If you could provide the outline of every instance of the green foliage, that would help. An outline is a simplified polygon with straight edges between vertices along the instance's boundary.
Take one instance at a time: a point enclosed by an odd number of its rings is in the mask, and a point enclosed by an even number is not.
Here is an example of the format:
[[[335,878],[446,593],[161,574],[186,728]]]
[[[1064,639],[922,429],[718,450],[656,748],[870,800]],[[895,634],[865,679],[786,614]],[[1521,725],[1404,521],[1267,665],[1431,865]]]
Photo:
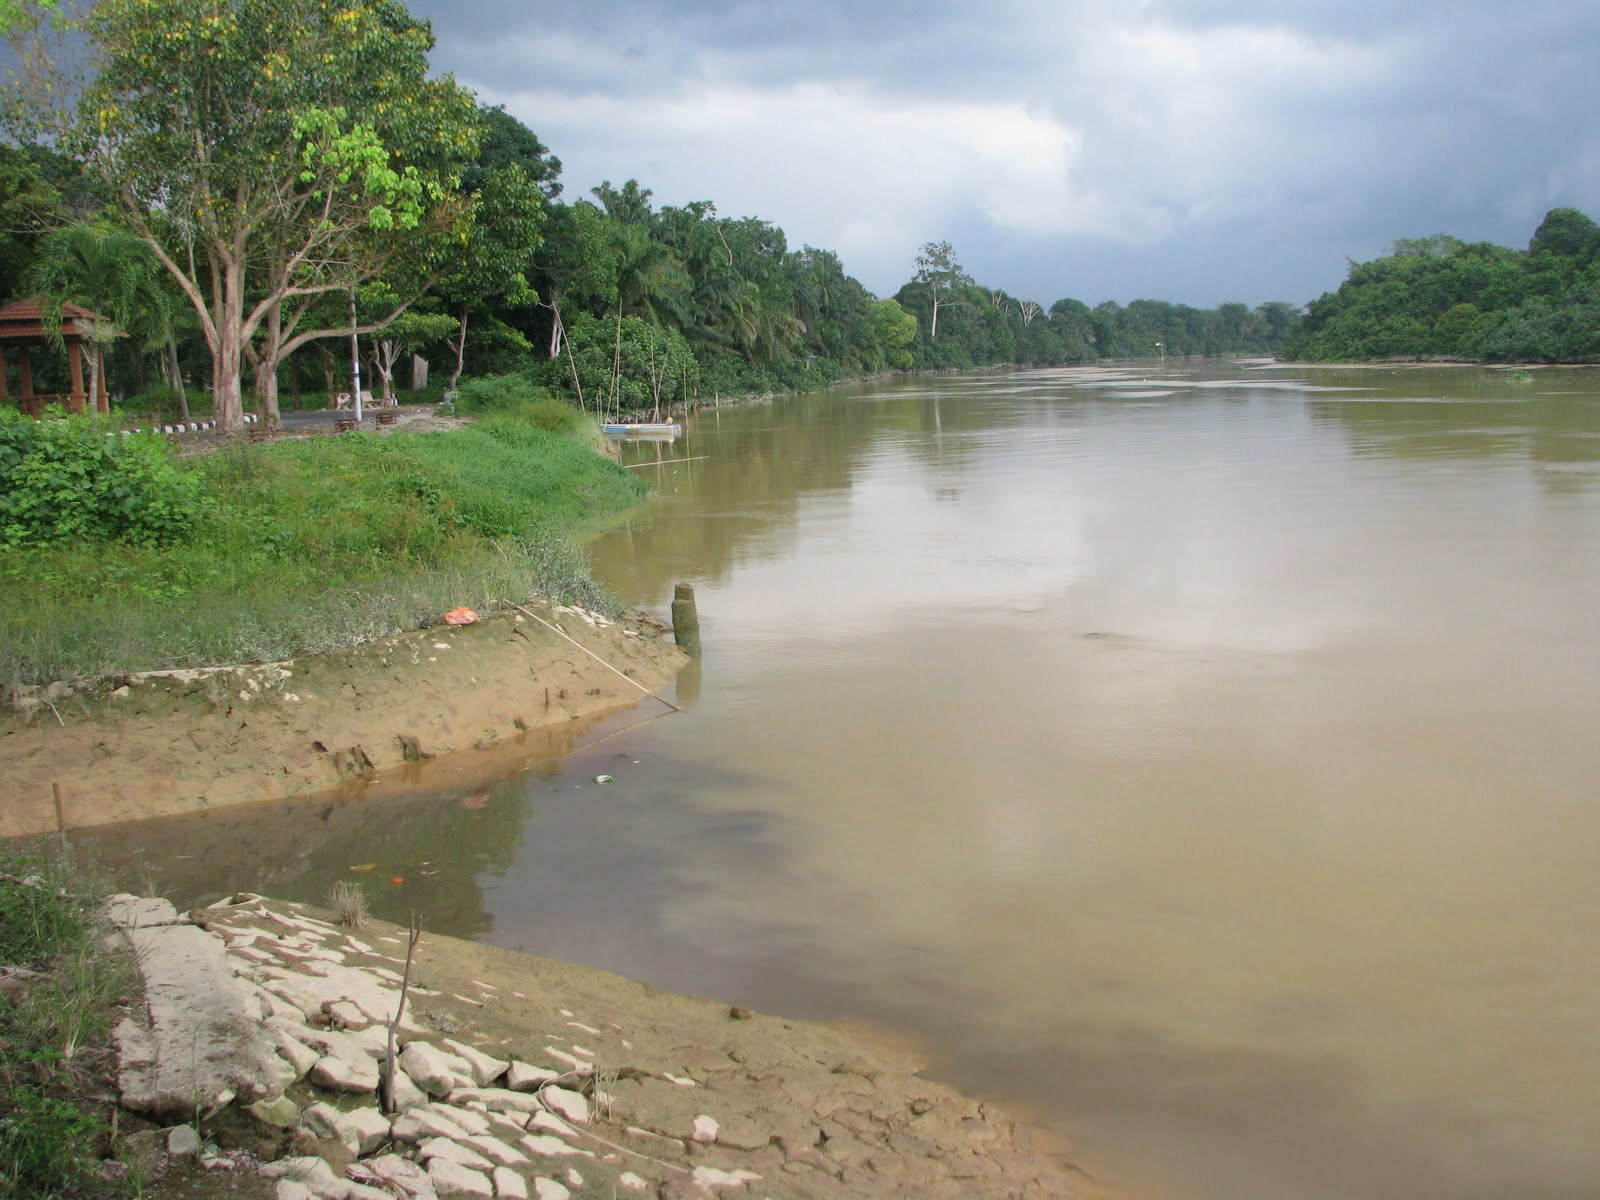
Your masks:
[[[61,851],[46,855],[13,848],[0,852],[0,964],[26,967],[36,972],[21,993],[0,1003],[0,1198],[119,1196],[127,1190],[103,1177],[98,1168],[109,1142],[109,1125],[98,1113],[63,1096],[102,1090],[101,1074],[111,1065],[106,1050],[118,1006],[127,1000],[135,985],[127,958],[102,946],[97,910],[105,892]]]
[[[201,481],[195,472],[177,463],[169,444],[157,433],[121,435],[83,416],[36,421],[13,410],[0,410],[0,546],[15,547],[71,540],[156,545],[184,538],[201,513]]]
[[[1307,317],[1284,342],[1285,357],[1314,361],[1440,358],[1497,361],[1562,362],[1594,361],[1600,354],[1595,298],[1600,287],[1600,227],[1576,209],[1564,208],[1547,213],[1524,253],[1484,243],[1466,243],[1446,235],[1397,241],[1393,255],[1369,263],[1353,264],[1341,288],[1312,302]]]
[[[463,603],[488,610],[541,592],[611,608],[568,549],[568,537],[590,520],[637,505],[647,490],[638,477],[574,440],[529,423],[524,414],[553,425],[558,401],[523,396],[520,402],[451,433],[354,434],[240,446],[192,460],[209,496],[208,516],[183,543],[91,546],[78,540],[26,546],[0,555],[0,590],[27,591],[31,603],[0,610],[0,677],[39,681],[70,675],[272,659],[338,648],[398,631]],[[584,422],[563,405],[560,414],[581,435],[593,436]]]
[[[548,394],[544,387],[527,375],[514,373],[473,379],[463,383],[456,391],[456,406],[458,411],[467,415],[477,415],[506,412],[518,409]]]

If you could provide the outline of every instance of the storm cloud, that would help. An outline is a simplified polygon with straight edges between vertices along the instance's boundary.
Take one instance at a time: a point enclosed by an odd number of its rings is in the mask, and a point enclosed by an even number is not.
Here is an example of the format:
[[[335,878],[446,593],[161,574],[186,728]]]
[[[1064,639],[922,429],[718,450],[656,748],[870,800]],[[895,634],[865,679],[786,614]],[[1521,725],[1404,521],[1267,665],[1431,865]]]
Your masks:
[[[782,225],[792,242],[833,248],[871,289],[890,294],[909,276],[920,243],[947,238],[978,279],[1042,301],[1162,298],[1209,306],[1223,300],[1302,302],[1338,284],[1350,259],[1381,255],[1396,238],[1442,233],[1521,246],[1547,209],[1567,204],[1600,216],[1600,89],[1591,51],[1600,43],[1600,7],[1580,2],[1236,0],[1006,0],[991,4],[826,0],[805,5],[727,0],[588,0],[584,3],[411,0],[439,37],[435,64],[530,125],[562,160],[569,199],[602,181],[636,178],[663,204],[709,198],[727,215],[759,215]]]

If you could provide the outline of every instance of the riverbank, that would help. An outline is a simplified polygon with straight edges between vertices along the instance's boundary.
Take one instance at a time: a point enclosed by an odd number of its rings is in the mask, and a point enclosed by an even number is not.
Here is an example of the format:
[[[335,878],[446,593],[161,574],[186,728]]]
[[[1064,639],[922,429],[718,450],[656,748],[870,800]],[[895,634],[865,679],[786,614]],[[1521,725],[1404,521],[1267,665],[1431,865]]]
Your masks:
[[[339,651],[281,662],[115,676],[76,688],[64,683],[22,695],[18,707],[0,714],[0,761],[7,777],[9,801],[0,812],[0,837],[27,835],[100,825],[331,791],[346,797],[382,788],[455,786],[504,772],[540,745],[540,733],[637,702],[668,683],[688,660],[653,619],[637,613],[614,622],[590,610],[538,602],[525,613],[511,609],[466,626],[434,625]],[[580,645],[627,675],[623,679],[579,649]]]
[[[124,1157],[137,1163],[148,1197],[465,1195],[567,1197],[753,1195],[815,1197],[1065,1197],[1093,1195],[1088,1179],[999,1110],[923,1078],[915,1055],[836,1028],[768,1017],[702,999],[671,995],[608,973],[429,934],[416,943],[408,1000],[396,1027],[396,1082],[385,1114],[376,1093],[406,966],[408,931],[372,920],[355,929],[333,923],[334,914],[242,893],[182,917],[162,902],[124,898],[111,909],[140,953],[148,1000],[119,1030],[119,1094]],[[195,995],[196,964],[210,969],[208,994]]]

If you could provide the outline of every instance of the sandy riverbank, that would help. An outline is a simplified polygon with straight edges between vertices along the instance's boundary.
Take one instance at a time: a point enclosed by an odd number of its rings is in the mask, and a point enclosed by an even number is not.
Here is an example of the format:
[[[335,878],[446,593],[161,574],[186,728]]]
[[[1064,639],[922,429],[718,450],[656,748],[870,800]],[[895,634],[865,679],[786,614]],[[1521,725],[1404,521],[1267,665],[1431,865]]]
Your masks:
[[[664,993],[615,975],[424,932],[416,953],[415,990],[399,1031],[402,1116],[380,1116],[373,1092],[406,952],[404,930],[373,920],[358,930],[329,924],[330,913],[245,894],[184,917],[159,915],[160,901],[136,901],[135,943],[150,942],[142,956],[156,1044],[126,1033],[119,1093],[155,1130],[134,1134],[149,1197],[276,1197],[462,1194],[554,1197],[751,1195],[777,1197],[1090,1197],[1097,1191],[1064,1157],[995,1107],[923,1078],[916,1055],[857,1032],[755,1014],[715,1002]],[[214,1147],[166,1154],[169,1121],[185,1136],[191,1113],[164,1110],[156,1083],[189,1070],[199,1091],[228,1090],[199,1130]],[[159,1033],[189,1021],[206,1049],[197,1066],[163,1061]],[[203,999],[185,993],[195,961],[210,957],[217,983]],[[184,954],[158,953],[169,939],[183,939]],[[256,1025],[245,1046],[226,1031]],[[195,1058],[181,1035],[173,1054]],[[149,1051],[130,1063],[129,1045]]]
[[[436,625],[340,653],[280,663],[121,677],[75,688],[57,684],[0,716],[0,770],[7,782],[6,803],[0,807],[0,837],[52,832],[57,828],[56,788],[66,828],[79,828],[296,796],[466,783],[507,770],[535,744],[576,720],[637,703],[645,693],[533,619],[511,610],[467,627]],[[688,660],[649,617],[634,616],[613,624],[586,612],[540,604],[530,609],[652,692],[667,684]]]

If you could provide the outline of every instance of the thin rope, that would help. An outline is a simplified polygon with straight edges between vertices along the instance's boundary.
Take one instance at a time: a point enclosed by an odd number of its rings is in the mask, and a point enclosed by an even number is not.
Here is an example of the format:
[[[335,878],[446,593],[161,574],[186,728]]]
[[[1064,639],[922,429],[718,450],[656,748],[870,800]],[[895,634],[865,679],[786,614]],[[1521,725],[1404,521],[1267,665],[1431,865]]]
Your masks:
[[[648,696],[659,701],[677,713],[683,710],[647,688],[635,679],[608,663],[558,627],[520,604],[512,604],[515,608],[537,621],[622,678],[641,690]]]

